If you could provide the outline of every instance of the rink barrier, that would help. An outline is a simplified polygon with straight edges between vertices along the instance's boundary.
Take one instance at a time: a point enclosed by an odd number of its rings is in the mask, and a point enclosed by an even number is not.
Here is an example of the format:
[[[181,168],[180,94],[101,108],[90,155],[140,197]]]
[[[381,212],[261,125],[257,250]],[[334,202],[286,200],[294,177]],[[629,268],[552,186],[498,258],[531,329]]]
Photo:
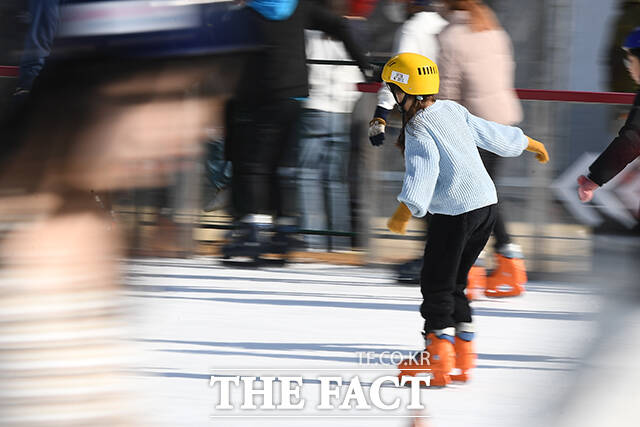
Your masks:
[[[538,89],[515,89],[519,99],[530,101],[551,101],[564,102],[587,103],[611,104],[628,105],[633,104],[636,93],[584,91],[552,90]],[[314,65],[331,65],[354,66],[358,65],[355,61],[337,60],[308,59],[306,63]],[[357,84],[358,91],[366,93],[377,93],[382,83],[374,82]],[[386,58],[382,57],[371,57],[370,61],[375,64],[381,66],[386,62]]]
[[[636,94],[632,93],[606,92],[582,91],[548,90],[540,89],[515,89],[520,100],[570,102],[629,105],[633,103]],[[310,59],[306,63],[317,65],[358,65],[353,61],[346,61],[326,60]],[[365,93],[376,93],[379,89],[382,83],[357,83],[358,91]],[[11,78],[18,77],[18,66],[0,66],[0,77]]]
[[[18,77],[18,67],[14,66],[0,66],[0,77],[7,77],[9,78]]]
[[[195,223],[199,229],[223,230],[232,230],[236,228],[231,221],[227,221],[198,223],[199,216],[194,217],[187,214],[173,214],[178,223]],[[410,230],[404,235],[394,234],[386,229],[373,227],[371,230],[371,237],[375,238],[395,240],[413,240],[420,241],[424,240],[424,232],[415,230]],[[340,237],[355,237],[359,233],[351,231],[347,232],[334,230],[302,229],[297,231],[298,234]],[[583,242],[589,241],[589,237],[556,236],[544,235],[534,236],[541,240],[557,240]],[[137,225],[150,227],[157,226],[156,221],[142,220],[136,222]],[[531,238],[532,236],[528,234],[511,234],[512,237],[519,238]],[[117,213],[124,214],[135,215],[137,212],[130,210],[121,210]]]
[[[542,101],[572,102],[579,103],[618,104],[625,105],[632,105],[636,94],[632,93],[606,92],[574,91],[532,89],[514,89],[521,100]],[[382,83],[357,83],[358,91],[366,93],[377,93]]]

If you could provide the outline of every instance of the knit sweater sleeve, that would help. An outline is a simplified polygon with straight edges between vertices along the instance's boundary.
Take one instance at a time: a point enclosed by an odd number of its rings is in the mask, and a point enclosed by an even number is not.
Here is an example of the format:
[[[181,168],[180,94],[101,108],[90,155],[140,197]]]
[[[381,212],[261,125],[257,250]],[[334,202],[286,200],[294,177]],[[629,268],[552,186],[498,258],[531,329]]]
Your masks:
[[[440,155],[436,144],[432,137],[425,133],[417,133],[409,125],[405,131],[405,172],[402,190],[397,199],[409,208],[413,216],[418,217],[422,217],[426,215],[433,196],[436,184],[439,174],[439,165]]]
[[[463,111],[467,119],[467,123],[472,130],[475,137],[475,141],[477,146],[503,157],[518,157],[527,147],[529,141],[521,129],[517,127],[504,125],[489,121],[473,115],[467,111],[465,107],[459,106]]]

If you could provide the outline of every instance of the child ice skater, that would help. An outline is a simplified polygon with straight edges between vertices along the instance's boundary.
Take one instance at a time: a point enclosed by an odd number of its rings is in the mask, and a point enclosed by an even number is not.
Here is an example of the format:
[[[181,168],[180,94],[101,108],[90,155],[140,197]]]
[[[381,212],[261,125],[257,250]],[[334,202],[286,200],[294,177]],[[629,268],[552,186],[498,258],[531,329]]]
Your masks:
[[[630,163],[640,156],[640,91],[635,98],[633,106],[624,125],[618,135],[589,168],[588,176],[581,175],[578,179],[578,194],[581,202],[589,202],[593,197],[594,191],[612,179]],[[626,54],[625,64],[632,79],[640,86],[640,26],[628,35],[622,47]]]
[[[400,204],[388,224],[390,231],[403,234],[411,216],[422,217],[428,213],[432,215],[429,225],[421,275],[421,290],[423,297],[421,314],[425,320],[423,335],[426,341],[426,349],[400,364],[401,376],[425,372],[432,373],[431,385],[444,386],[453,380],[466,381],[475,359],[472,343],[474,336],[470,306],[464,292],[469,271],[487,242],[495,224],[497,197],[495,186],[484,167],[478,151],[479,147],[504,157],[519,156],[525,149],[537,153],[537,159],[544,163],[548,161],[548,155],[542,143],[529,138],[519,128],[502,125],[476,117],[454,101],[435,100],[439,89],[439,75],[437,65],[426,57],[412,53],[402,53],[387,61],[381,77],[388,85],[403,114],[403,129],[398,140],[398,146],[403,150],[405,159],[405,173],[402,191],[398,197]],[[449,375],[454,366],[462,371],[460,375]]]

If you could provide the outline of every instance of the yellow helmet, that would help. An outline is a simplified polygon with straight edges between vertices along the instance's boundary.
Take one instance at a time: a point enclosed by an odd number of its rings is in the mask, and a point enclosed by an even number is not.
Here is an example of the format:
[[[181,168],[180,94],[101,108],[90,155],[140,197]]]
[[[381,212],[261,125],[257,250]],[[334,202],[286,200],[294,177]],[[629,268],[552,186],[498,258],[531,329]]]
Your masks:
[[[438,68],[435,62],[424,56],[413,53],[400,53],[389,60],[385,65],[382,72],[382,80],[396,85],[406,93],[413,95],[429,95],[438,93],[440,80]]]

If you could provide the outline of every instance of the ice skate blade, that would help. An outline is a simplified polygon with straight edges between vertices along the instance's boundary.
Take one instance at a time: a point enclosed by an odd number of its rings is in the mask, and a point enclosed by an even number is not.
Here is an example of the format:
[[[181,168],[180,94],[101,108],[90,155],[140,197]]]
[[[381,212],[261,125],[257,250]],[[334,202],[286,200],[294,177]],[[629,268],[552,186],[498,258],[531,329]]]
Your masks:
[[[420,284],[419,281],[413,280],[415,279],[405,278],[397,278],[396,281],[398,284],[405,285],[412,285],[416,286]]]
[[[450,377],[453,382],[462,383],[466,383],[470,380],[470,376],[467,374],[452,374],[454,375],[450,375]]]
[[[248,258],[242,259],[239,257],[232,257],[228,258],[224,258],[221,260],[222,264],[229,267],[240,268],[248,268],[271,267],[280,267],[285,266],[287,261],[283,259],[266,259],[260,258],[252,259]]]
[[[524,294],[524,291],[516,289],[511,290],[507,291],[495,290],[491,290],[487,289],[484,293],[486,297],[491,298],[499,298],[514,297],[519,296]]]

